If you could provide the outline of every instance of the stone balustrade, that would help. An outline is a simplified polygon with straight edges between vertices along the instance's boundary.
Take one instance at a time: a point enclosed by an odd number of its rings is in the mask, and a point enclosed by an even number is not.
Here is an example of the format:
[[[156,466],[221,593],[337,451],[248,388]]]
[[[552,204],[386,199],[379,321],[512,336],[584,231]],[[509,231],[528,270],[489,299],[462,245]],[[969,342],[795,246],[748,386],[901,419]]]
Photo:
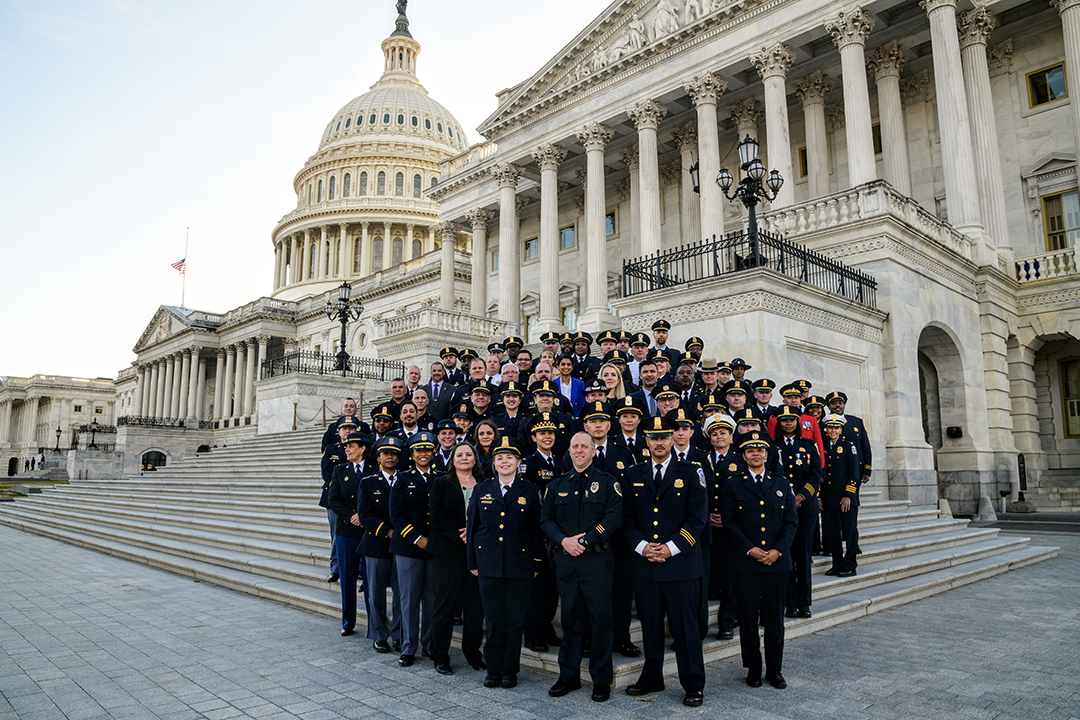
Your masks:
[[[432,307],[418,310],[403,314],[381,319],[376,322],[376,339],[386,339],[410,334],[423,330],[488,338],[505,336],[508,331],[506,322],[499,320],[467,314],[447,311]]]
[[[876,180],[847,190],[823,196],[778,210],[763,212],[761,221],[764,227],[790,240],[821,231],[832,230],[874,218],[891,217],[909,226],[922,235],[965,259],[972,260],[972,240],[924,209],[914,200],[899,193],[883,180]]]
[[[1036,281],[1054,279],[1069,275],[1076,275],[1078,271],[1074,246],[1066,249],[1052,250],[1015,260],[1016,272],[1016,277],[1019,283],[1030,283]]]
[[[444,181],[472,165],[476,164],[494,155],[497,151],[497,143],[490,141],[472,146],[464,152],[443,162],[442,180]]]

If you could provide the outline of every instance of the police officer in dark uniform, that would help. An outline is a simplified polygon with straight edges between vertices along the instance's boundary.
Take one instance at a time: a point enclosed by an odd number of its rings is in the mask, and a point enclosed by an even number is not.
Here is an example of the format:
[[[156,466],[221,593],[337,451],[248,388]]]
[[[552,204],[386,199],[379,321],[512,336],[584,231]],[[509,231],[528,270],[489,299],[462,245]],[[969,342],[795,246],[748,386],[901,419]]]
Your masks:
[[[395,530],[390,517],[390,497],[392,488],[397,479],[397,461],[402,448],[401,440],[390,435],[374,443],[378,466],[375,471],[361,479],[358,495],[357,510],[364,532],[360,550],[366,561],[367,574],[366,591],[368,626],[368,639],[373,640],[375,651],[382,653],[391,652],[387,639],[391,636],[400,650],[401,640],[401,617],[400,600],[390,543]],[[393,588],[393,625],[389,636],[386,629],[386,593],[388,588]]]
[[[357,510],[357,503],[363,465],[363,455],[370,442],[367,436],[357,433],[351,433],[346,436],[344,445],[345,461],[335,466],[326,492],[328,505],[336,520],[336,540],[334,548],[338,557],[338,569],[341,575],[342,617],[341,636],[353,635],[356,620],[357,584],[360,574],[360,563],[364,560],[358,552],[364,532]],[[349,416],[341,419],[354,422]]]
[[[592,636],[589,669],[593,684],[592,700],[599,702],[608,700],[613,677],[612,652],[614,632],[611,597],[614,569],[614,561],[609,545],[612,534],[619,530],[623,522],[622,490],[617,480],[594,465],[595,443],[587,433],[581,432],[572,437],[570,447],[572,469],[550,483],[545,493],[541,515],[541,529],[554,546],[555,573],[562,602],[562,625],[564,636],[559,655],[560,674],[558,681],[548,690],[551,697],[561,697],[581,687],[580,669],[583,647],[584,615],[588,613]]]
[[[651,327],[655,344],[648,349],[648,356],[651,358],[655,353],[659,352],[663,354],[668,358],[669,366],[669,370],[672,371],[677,367],[680,353],[674,348],[667,345],[667,341],[671,328],[670,324],[667,320],[661,319],[654,322]]]
[[[511,688],[516,687],[521,646],[531,584],[543,560],[543,547],[539,526],[541,498],[537,488],[519,477],[520,451],[504,436],[492,451],[496,478],[476,485],[468,510],[467,553],[469,570],[478,577],[487,630],[484,654],[487,671],[484,686]]]
[[[319,506],[327,509],[331,540],[330,572],[327,578],[328,584],[337,581],[339,577],[336,552],[334,548],[336,534],[337,520],[336,514],[328,505],[328,489],[336,467],[346,462],[345,438],[350,434],[356,431],[358,423],[354,415],[344,415],[333,423],[339,438],[338,442],[325,446],[321,460],[321,476],[323,481]]]
[[[821,484],[820,493],[822,505],[822,532],[825,551],[832,554],[832,567],[824,574],[848,577],[856,575],[858,538],[857,517],[859,503],[860,473],[863,465],[860,461],[858,445],[844,435],[845,416],[830,413],[822,421],[826,435],[825,474]]]
[[[735,616],[735,601],[728,539],[723,527],[721,512],[722,491],[725,484],[734,476],[739,474],[743,466],[741,458],[732,446],[735,425],[733,419],[726,415],[717,415],[710,421],[707,430],[711,446],[703,466],[708,483],[709,497],[709,518],[713,543],[710,549],[709,584],[709,595],[719,600],[717,640],[730,640],[734,638]]]
[[[744,435],[739,443],[746,466],[745,471],[729,479],[722,490],[721,516],[730,544],[743,665],[748,671],[746,681],[752,688],[762,685],[762,663],[757,628],[759,617],[764,627],[765,677],[772,686],[779,689],[787,686],[782,673],[783,641],[783,607],[791,568],[790,547],[797,528],[798,517],[791,486],[783,476],[775,475],[766,469],[765,460],[769,445],[765,431],[754,431]]]
[[[775,383],[770,379],[759,379],[752,382],[753,396],[753,401],[750,408],[759,419],[764,430],[769,420],[776,413],[776,407],[770,404],[773,393],[776,387]]]
[[[432,465],[433,470],[438,473],[445,473],[449,464],[451,451],[457,443],[461,433],[453,419],[440,420],[436,427],[436,435],[438,442],[438,446],[435,452]]]
[[[510,438],[513,445],[519,449],[523,447],[523,442],[526,435],[525,428],[527,420],[521,405],[524,389],[519,383],[510,381],[501,384],[499,392],[503,402],[502,411],[494,417],[502,436]],[[506,398],[510,398],[509,403]],[[513,404],[513,408],[508,406]]]
[[[601,363],[599,358],[590,355],[593,339],[590,333],[580,331],[572,335],[574,369],[571,375],[586,383],[590,381],[600,369]]]
[[[791,406],[783,405],[776,412],[776,438],[773,444],[780,449],[785,475],[794,493],[798,514],[798,528],[791,545],[793,572],[790,578],[786,598],[787,617],[811,618],[812,593],[811,589],[812,539],[818,516],[818,492],[822,475],[821,461],[815,442],[801,437],[800,424],[801,413]]]
[[[626,538],[632,550],[631,567],[643,636],[645,663],[638,680],[627,688],[627,695],[638,696],[664,690],[663,668],[665,647],[664,617],[668,617],[673,638],[680,682],[685,692],[683,703],[694,708],[702,704],[705,675],[699,623],[700,584],[705,573],[700,541],[707,524],[707,484],[701,466],[677,460],[671,452],[675,422],[669,417],[651,418],[645,431],[651,454],[650,462],[636,465],[627,473]]]
[[[613,445],[626,448],[630,454],[635,464],[647,461],[650,456],[644,434],[641,429],[642,422],[647,410],[642,401],[635,397],[628,396],[617,401],[615,405],[615,413],[619,427],[612,436]]]
[[[860,463],[861,483],[868,482],[872,473],[872,453],[871,442],[862,419],[856,416],[846,414],[845,411],[848,398],[844,392],[835,391],[826,396],[825,401],[832,413],[840,415],[844,417],[843,436],[855,444],[860,456]]]
[[[552,381],[539,381],[529,387],[534,397],[538,414],[544,412],[548,413],[556,428],[556,441],[552,452],[558,457],[564,457],[569,447],[570,439],[573,433],[579,429],[577,422],[569,415],[554,410],[554,400],[560,394],[557,387]],[[527,449],[530,453],[534,449],[530,441]]]
[[[465,375],[461,367],[457,366],[457,362],[464,359],[459,357],[458,351],[452,347],[444,347],[440,352],[440,357],[444,363],[444,368],[448,358],[453,357],[456,366],[452,368],[446,367],[445,381],[457,387],[465,382]]]

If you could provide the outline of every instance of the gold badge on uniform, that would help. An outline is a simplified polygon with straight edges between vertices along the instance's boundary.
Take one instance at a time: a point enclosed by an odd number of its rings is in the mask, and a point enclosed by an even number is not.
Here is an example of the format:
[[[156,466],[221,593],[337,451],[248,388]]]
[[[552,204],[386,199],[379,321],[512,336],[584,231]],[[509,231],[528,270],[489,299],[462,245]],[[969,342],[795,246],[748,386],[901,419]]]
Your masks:
[[[526,498],[523,496],[519,496],[517,500],[518,504],[523,506],[527,504]]]
[[[684,484],[682,479],[676,479],[674,482],[674,487],[677,488],[683,488]]]
[[[616,468],[620,470],[626,469],[624,468],[624,464],[621,460],[616,463]]]
[[[733,463],[731,463],[728,468],[729,472],[735,472],[737,469],[737,464]]]
[[[837,449],[837,453],[839,454],[843,453],[843,446],[838,446]]]
[[[803,464],[801,458],[797,458],[795,464],[795,465],[800,466]]]
[[[599,491],[599,483],[595,481],[590,485],[590,491],[594,494],[598,493]]]

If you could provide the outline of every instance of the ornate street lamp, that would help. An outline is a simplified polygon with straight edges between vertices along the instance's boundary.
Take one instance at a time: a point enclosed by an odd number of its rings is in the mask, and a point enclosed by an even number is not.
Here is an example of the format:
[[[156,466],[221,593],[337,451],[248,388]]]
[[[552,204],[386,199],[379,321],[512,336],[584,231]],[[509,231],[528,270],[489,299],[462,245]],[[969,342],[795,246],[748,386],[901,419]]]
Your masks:
[[[784,182],[782,175],[776,170],[769,171],[763,187],[762,180],[766,175],[766,168],[758,157],[759,145],[757,140],[748,135],[738,145],[739,160],[744,176],[733,193],[729,194],[735,177],[725,168],[718,173],[716,181],[724,194],[729,200],[740,200],[749,211],[748,234],[752,246],[755,266],[760,266],[760,258],[756,212],[756,206],[762,199],[775,200]]]
[[[56,437],[56,444],[54,452],[58,454],[60,453],[59,443],[62,432],[59,423],[55,433]]]
[[[691,180],[693,192],[700,194],[700,162],[695,162],[688,168]]]
[[[331,321],[339,321],[341,325],[340,349],[337,355],[337,361],[334,370],[341,371],[344,377],[348,367],[349,356],[346,350],[346,329],[348,322],[358,320],[363,311],[363,305],[360,300],[350,301],[351,287],[346,280],[338,289],[338,298],[333,302],[327,301],[323,309]]]
[[[91,437],[91,441],[88,447],[90,449],[96,449],[96,445],[95,441],[96,437],[96,433],[98,428],[98,423],[95,416],[92,421],[91,426],[92,435]]]

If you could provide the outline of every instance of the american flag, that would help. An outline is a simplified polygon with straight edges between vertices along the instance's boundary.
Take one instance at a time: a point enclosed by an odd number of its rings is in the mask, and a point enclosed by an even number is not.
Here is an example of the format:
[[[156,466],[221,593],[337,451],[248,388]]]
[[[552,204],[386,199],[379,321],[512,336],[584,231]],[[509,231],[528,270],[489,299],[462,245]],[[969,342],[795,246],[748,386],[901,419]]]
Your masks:
[[[171,264],[171,267],[177,270],[179,274],[184,275],[186,271],[186,257],[177,262]]]

